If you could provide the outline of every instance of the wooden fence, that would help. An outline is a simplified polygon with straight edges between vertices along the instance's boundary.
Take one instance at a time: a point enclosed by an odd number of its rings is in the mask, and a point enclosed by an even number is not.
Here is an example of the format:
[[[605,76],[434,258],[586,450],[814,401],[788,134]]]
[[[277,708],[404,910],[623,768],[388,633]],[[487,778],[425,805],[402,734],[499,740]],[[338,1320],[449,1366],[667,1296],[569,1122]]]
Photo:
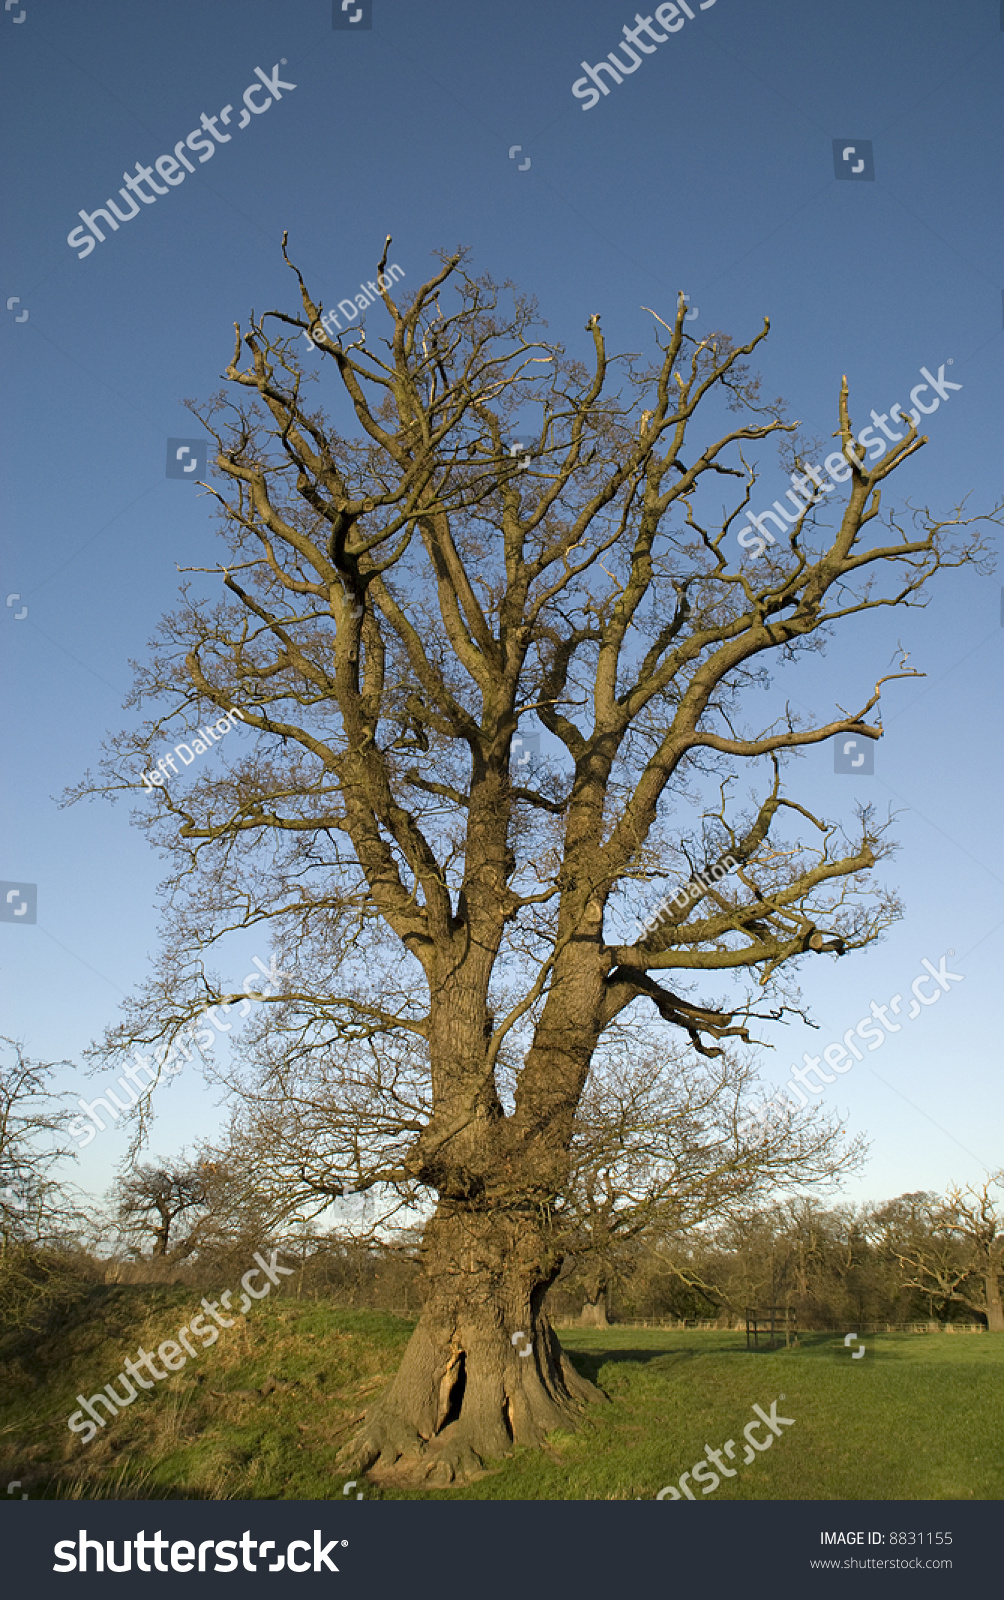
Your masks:
[[[719,1331],[743,1332],[746,1325],[745,1318],[734,1318],[727,1322],[666,1319],[654,1319],[610,1322],[610,1329],[651,1329],[669,1331]],[[856,1324],[854,1331],[861,1336],[880,1333],[913,1333],[917,1334],[938,1333],[986,1333],[987,1329],[980,1324],[942,1323],[933,1321],[895,1324]],[[845,1328],[801,1328],[802,1337],[814,1333],[846,1333]],[[556,1327],[567,1329],[583,1327],[577,1319],[552,1319]]]

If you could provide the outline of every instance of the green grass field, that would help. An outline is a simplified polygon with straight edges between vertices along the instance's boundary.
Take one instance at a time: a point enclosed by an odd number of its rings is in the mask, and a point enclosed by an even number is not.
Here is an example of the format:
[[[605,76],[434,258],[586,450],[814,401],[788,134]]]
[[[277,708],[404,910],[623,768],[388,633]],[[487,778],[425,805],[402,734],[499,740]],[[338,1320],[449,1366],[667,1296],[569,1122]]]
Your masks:
[[[754,1402],[795,1420],[771,1446],[712,1493],[716,1499],[992,1499],[1004,1497],[1004,1336],[868,1335],[865,1357],[853,1361],[839,1334],[804,1334],[795,1350],[748,1353],[743,1333],[674,1332],[613,1327],[608,1330],[560,1330],[577,1366],[610,1396],[579,1434],[554,1436],[544,1452],[520,1451],[462,1488],[392,1495],[396,1498],[477,1499],[650,1499],[712,1449],[734,1438],[740,1460]],[[190,1289],[121,1287],[96,1289],[59,1334],[0,1368],[0,1476],[35,1498],[341,1498],[344,1476],[334,1461],[360,1414],[396,1368],[413,1323],[400,1318],[285,1300],[265,1303],[181,1371],[142,1395],[85,1447],[65,1426],[79,1390],[88,1396],[116,1376],[125,1357],[170,1337],[198,1299]],[[391,1497],[362,1482],[366,1498]]]

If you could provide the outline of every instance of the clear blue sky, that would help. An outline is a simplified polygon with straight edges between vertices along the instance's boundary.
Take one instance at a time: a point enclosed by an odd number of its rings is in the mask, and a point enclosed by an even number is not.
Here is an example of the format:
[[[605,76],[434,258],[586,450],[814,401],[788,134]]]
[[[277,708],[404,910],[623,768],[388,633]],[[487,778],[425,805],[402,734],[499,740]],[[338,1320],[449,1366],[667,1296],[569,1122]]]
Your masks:
[[[749,337],[769,314],[773,331],[760,359],[767,393],[782,393],[808,430],[828,441],[842,373],[848,374],[857,427],[907,394],[925,366],[963,385],[929,420],[930,445],[896,477],[896,499],[988,509],[1001,489],[1001,21],[999,0],[813,0],[717,0],[668,38],[595,107],[571,93],[583,69],[618,47],[635,11],[621,0],[513,0],[504,7],[451,0],[373,0],[371,29],[332,29],[330,0],[176,0],[168,7],[103,0],[25,0],[0,18],[5,136],[3,277],[3,383],[4,525],[0,618],[6,747],[0,879],[38,883],[38,925],[0,925],[1,1024],[39,1056],[80,1058],[142,976],[156,943],[158,863],[120,804],[57,809],[55,797],[97,760],[104,733],[121,726],[130,668],[176,593],[176,566],[215,560],[208,504],[189,484],[165,478],[166,438],[199,433],[180,399],[211,394],[232,352],[234,319],[294,300],[279,248],[283,228],[315,295],[331,306],[373,275],[386,233],[409,287],[428,275],[435,247],[472,246],[474,265],[536,294],[554,337],[587,354],[586,316],[600,311],[611,348],[646,349],[651,323],[641,304],[669,315],[682,288],[699,314],[692,327]],[[802,1050],[834,1039],[947,952],[963,980],[826,1093],[874,1148],[851,1198],[879,1197],[978,1176],[1004,1159],[999,998],[1001,957],[1001,578],[967,572],[937,582],[928,610],[864,619],[781,681],[791,696],[820,715],[863,702],[901,644],[926,679],[890,687],[873,777],[834,775],[831,745],[810,753],[788,780],[802,802],[849,821],[856,797],[899,809],[900,854],[885,870],[906,901],[906,916],[876,949],[805,969],[802,988],[821,1030],[786,1029],[763,1073],[779,1085]],[[191,174],[167,166],[174,184],[81,260],[66,235],[141,165],[149,165],[230,103],[229,140]],[[217,1124],[216,1103],[189,1071],[162,1092],[155,1148],[166,1153]],[[875,181],[835,179],[833,140],[873,142]],[[78,1165],[81,1182],[103,1188],[124,1142],[109,1130]],[[282,61],[278,99],[243,92]]]

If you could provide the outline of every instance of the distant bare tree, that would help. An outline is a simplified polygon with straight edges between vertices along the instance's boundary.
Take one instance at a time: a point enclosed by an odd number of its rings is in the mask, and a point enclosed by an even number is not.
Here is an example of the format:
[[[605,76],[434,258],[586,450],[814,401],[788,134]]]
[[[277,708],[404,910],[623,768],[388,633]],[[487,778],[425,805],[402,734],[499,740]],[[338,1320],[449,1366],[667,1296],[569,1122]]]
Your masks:
[[[1004,1171],[989,1177],[982,1185],[951,1186],[943,1199],[928,1193],[904,1196],[883,1212],[883,1243],[897,1261],[904,1286],[917,1289],[927,1297],[932,1309],[938,1304],[944,1316],[951,1304],[959,1304],[986,1318],[988,1331],[1004,1333],[1004,1308],[1001,1289],[1004,1272],[1004,1218],[990,1191],[1004,1184]]]
[[[72,1113],[61,1104],[65,1096],[54,1092],[50,1085],[55,1069],[70,1062],[46,1063],[28,1058],[20,1041],[0,1035],[0,1254],[13,1242],[49,1243],[77,1230],[86,1219],[66,1186],[52,1179],[52,1170],[60,1161],[75,1159],[76,1151],[66,1132]]]
[[[46,1319],[95,1272],[83,1252],[82,1242],[93,1230],[79,1195],[66,1183],[52,1176],[61,1161],[75,1159],[76,1152],[66,1128],[74,1113],[62,1105],[66,1096],[54,1091],[51,1082],[55,1069],[71,1063],[34,1061],[25,1054],[22,1042],[0,1035],[0,1333],[16,1339],[45,1325]]]
[[[971,1294],[966,1303],[987,1317],[988,1331],[1004,1333],[1004,1305],[1002,1301],[1002,1277],[1004,1273],[1004,1208],[991,1197],[991,1189],[1004,1189],[1004,1169],[979,1185],[951,1186],[946,1197],[942,1218],[944,1228],[963,1244],[968,1258]]]
[[[209,1177],[202,1162],[190,1163],[183,1156],[175,1162],[141,1163],[118,1179],[113,1194],[115,1224],[123,1237],[134,1242],[153,1237],[151,1256],[179,1261],[191,1255],[196,1248],[207,1217],[210,1194]],[[182,1237],[171,1244],[172,1230],[182,1217],[187,1223]]]
[[[658,1248],[661,1260],[687,1284],[699,1283],[686,1261],[686,1245],[696,1232],[749,1212],[774,1194],[824,1187],[861,1162],[864,1141],[844,1141],[839,1123],[815,1113],[797,1114],[790,1103],[756,1123],[747,1112],[755,1082],[752,1066],[729,1051],[707,1061],[680,1048],[654,1046],[643,1055],[644,1043],[635,1037],[596,1057],[576,1116],[569,1183],[555,1216],[585,1295],[583,1323],[604,1325],[606,1292],[643,1249]]]

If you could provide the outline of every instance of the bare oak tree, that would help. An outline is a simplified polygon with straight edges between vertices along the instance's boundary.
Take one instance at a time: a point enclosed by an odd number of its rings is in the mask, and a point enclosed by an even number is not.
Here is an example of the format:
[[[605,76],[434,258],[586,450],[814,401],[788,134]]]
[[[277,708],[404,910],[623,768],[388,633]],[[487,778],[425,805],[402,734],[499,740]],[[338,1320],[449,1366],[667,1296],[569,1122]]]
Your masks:
[[[943,1199],[928,1193],[903,1196],[876,1215],[882,1244],[898,1265],[904,1287],[917,1289],[927,1297],[933,1316],[935,1304],[946,1317],[952,1304],[962,1305],[986,1318],[988,1332],[1004,1332],[1004,1305],[1001,1298],[1004,1279],[1004,1219],[991,1191],[1004,1185],[1004,1171],[986,1179],[979,1187],[952,1185]]]
[[[182,1160],[136,1164],[118,1179],[113,1192],[115,1224],[120,1234],[142,1250],[142,1242],[151,1239],[151,1256],[182,1261],[196,1249],[208,1215],[211,1183],[202,1163]],[[184,1233],[180,1239],[176,1225],[184,1218]]]
[[[69,1066],[68,1062],[48,1063],[28,1058],[20,1041],[0,1035],[0,1260],[13,1243],[47,1245],[77,1234],[86,1221],[67,1185],[53,1178],[53,1169],[77,1154],[66,1130],[73,1113],[62,1103],[69,1097],[52,1090],[51,1079],[56,1066]]]
[[[75,1159],[76,1153],[68,1128],[73,1112],[65,1103],[70,1097],[51,1086],[56,1067],[70,1066],[69,1061],[45,1062],[28,1057],[21,1041],[0,1035],[0,1340],[31,1338],[63,1300],[77,1292],[91,1273],[82,1245],[92,1234],[92,1222],[85,1212],[80,1194],[58,1174],[61,1163]]]
[[[174,854],[164,958],[105,1052],[172,1037],[197,1013],[242,997],[205,972],[202,959],[235,929],[269,924],[292,982],[261,1005],[283,1044],[339,1056],[370,1045],[384,1060],[386,1096],[405,1040],[421,1055],[427,1092],[408,1133],[381,1153],[371,1119],[329,1172],[332,1191],[410,1183],[437,1199],[421,1249],[429,1292],[402,1366],[345,1457],[359,1470],[404,1463],[440,1482],[574,1422],[596,1390],[573,1369],[541,1308],[562,1261],[552,1208],[566,1185],[576,1113],[596,1048],[620,1016],[639,1005],[712,1057],[726,1039],[748,1039],[755,1016],[785,1014],[788,976],[804,959],[865,948],[896,916],[896,901],[867,880],[887,844],[869,813],[851,840],[781,791],[781,758],[844,733],[877,740],[881,683],[860,704],[804,723],[786,709],[765,727],[747,726],[740,703],[772,660],[792,660],[852,616],[914,604],[939,568],[979,560],[982,542],[959,507],[948,519],[880,517],[881,485],[924,444],[913,426],[874,467],[856,459],[836,530],[820,539],[811,485],[785,545],[738,566],[737,522],[757,480],[749,448],[796,427],[762,399],[747,364],[769,327],[744,344],[687,336],[682,298],[671,326],[659,322],[652,362],[609,356],[598,316],[588,318],[586,365],[540,337],[533,304],[470,276],[456,253],[402,306],[383,288],[387,340],[361,327],[330,337],[298,269],[300,309],[254,315],[238,334],[223,390],[201,414],[213,440],[225,557],[215,604],[191,582],[136,683],[136,703],[156,698],[164,713],[114,743],[104,790],[131,791],[168,731],[239,710],[243,754],[227,765],[212,756],[142,799],[157,844]],[[625,936],[623,912],[667,883],[692,889],[646,936]],[[538,721],[551,741],[541,767],[513,758],[513,740]],[[728,773],[767,778],[747,812],[729,798]],[[693,874],[729,852],[737,864],[727,880],[700,885]],[[854,454],[846,383],[838,399],[841,443]],[[722,801],[701,819],[700,786],[719,779]],[[513,1094],[502,1083],[505,1052],[516,1065]],[[311,387],[330,380],[330,418]],[[518,1356],[514,1333],[530,1339],[532,1359]],[[304,373],[302,331],[317,344]]]

